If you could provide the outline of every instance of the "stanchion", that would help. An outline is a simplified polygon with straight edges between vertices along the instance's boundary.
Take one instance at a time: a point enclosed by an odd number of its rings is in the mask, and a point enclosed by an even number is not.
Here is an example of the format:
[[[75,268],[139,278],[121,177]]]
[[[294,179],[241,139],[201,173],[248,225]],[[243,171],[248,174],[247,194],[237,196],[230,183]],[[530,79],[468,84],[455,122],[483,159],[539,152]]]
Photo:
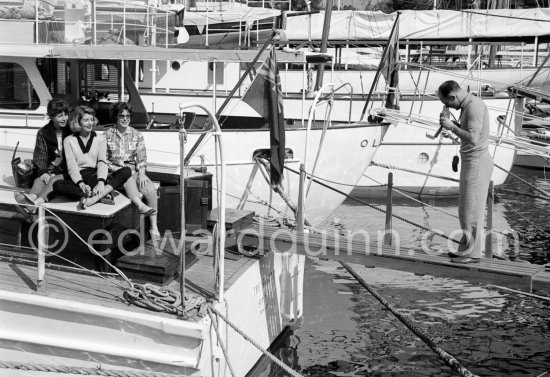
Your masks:
[[[47,230],[46,225],[45,212],[44,207],[40,206],[38,208],[38,220],[37,243],[37,255],[38,259],[37,270],[37,281],[36,286],[37,292],[41,293],[45,293],[46,289],[45,274],[45,259],[47,243]]]
[[[392,214],[393,180],[393,173],[389,172],[388,175],[388,187],[387,192],[386,211],[385,228],[384,245],[392,245]]]
[[[493,255],[493,218],[494,196],[494,185],[493,181],[490,181],[488,192],[487,215],[487,221],[486,230],[487,232],[485,242],[485,257],[491,259],[492,259]]]
[[[297,231],[304,233],[304,199],[303,194],[304,196],[305,175],[304,164],[300,164],[299,186],[299,190],[298,205],[296,218],[297,224]]]

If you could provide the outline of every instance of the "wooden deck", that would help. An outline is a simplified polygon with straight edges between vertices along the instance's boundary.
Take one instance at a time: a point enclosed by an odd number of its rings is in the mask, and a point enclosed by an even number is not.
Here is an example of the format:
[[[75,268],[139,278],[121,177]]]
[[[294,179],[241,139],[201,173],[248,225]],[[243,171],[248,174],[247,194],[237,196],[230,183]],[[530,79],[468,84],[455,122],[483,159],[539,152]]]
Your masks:
[[[37,294],[42,294],[48,297],[85,303],[138,312],[152,313],[150,311],[134,306],[130,306],[122,296],[123,288],[128,284],[122,279],[113,275],[105,275],[101,277],[87,273],[79,273],[57,268],[47,264],[46,273],[46,289],[44,293],[37,293],[36,288],[37,269],[34,262],[30,261],[25,263],[15,262],[13,258],[5,257],[0,257],[0,289],[18,293]],[[195,292],[202,294],[205,298],[210,299],[215,297],[214,280],[213,258],[209,256],[200,256],[196,262],[186,270],[186,281],[188,288]],[[237,260],[225,259],[225,285],[226,291],[249,266],[256,261],[252,258],[242,257]],[[172,281],[168,286],[179,289],[178,281]],[[163,316],[174,317],[168,314],[157,313]]]
[[[241,232],[243,236],[243,245],[254,247],[259,245],[266,250],[290,251],[323,259],[341,261],[360,264],[372,267],[380,267],[442,277],[466,280],[475,283],[488,283],[531,292],[535,290],[550,290],[550,271],[545,269],[544,265],[536,265],[526,262],[505,261],[496,259],[482,259],[480,263],[463,265],[452,263],[446,253],[438,255],[429,255],[420,249],[387,246],[381,245],[376,241],[366,242],[362,239],[356,239],[350,240],[343,236],[338,238],[333,235],[307,234],[265,226],[256,226]]]

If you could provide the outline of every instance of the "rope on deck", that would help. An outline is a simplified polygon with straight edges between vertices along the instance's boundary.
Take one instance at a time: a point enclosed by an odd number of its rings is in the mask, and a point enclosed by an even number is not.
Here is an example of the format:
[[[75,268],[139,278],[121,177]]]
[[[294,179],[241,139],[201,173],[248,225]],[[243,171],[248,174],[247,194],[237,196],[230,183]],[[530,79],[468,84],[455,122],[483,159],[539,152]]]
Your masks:
[[[462,376],[467,377],[474,377],[476,376],[467,369],[453,356],[442,349],[437,345],[420,329],[414,325],[410,318],[401,314],[395,309],[375,290],[367,284],[365,280],[361,277],[345,262],[340,262],[343,267],[372,295],[387,309],[397,318],[410,330],[427,345],[450,367],[456,371]]]
[[[375,205],[370,204],[351,195],[347,194],[342,191],[328,185],[315,178],[315,177],[308,173],[309,179],[324,187],[334,191],[342,195],[363,205],[367,206],[383,213],[387,213],[385,210]],[[459,244],[459,240],[453,239],[442,233],[433,230],[427,227],[417,223],[395,214],[392,214],[392,218],[393,217],[411,225],[426,231],[427,232],[434,234],[451,241]],[[300,174],[297,171],[284,165],[284,168],[296,174]]]
[[[133,284],[133,287],[126,289],[123,293],[124,298],[130,303],[149,310],[160,312],[165,312],[183,317],[188,317],[194,314],[201,316],[205,314],[206,304],[206,299],[200,295],[190,292],[187,293],[185,299],[185,310],[183,310],[181,303],[182,302],[180,293],[175,290],[168,287],[159,287],[148,283],[146,284]],[[196,313],[191,312],[196,309]]]
[[[303,377],[303,376],[291,368],[272,354],[243,332],[220,312],[214,308],[208,308],[207,310],[214,313],[223,320],[229,326],[246,340],[259,350],[272,361],[293,377]]]
[[[55,365],[32,363],[25,363],[0,361],[0,368],[7,369],[55,373],[98,376],[113,377],[174,377],[177,375],[164,373],[144,371],[116,370],[110,369],[102,369],[101,366],[96,368]],[[178,374],[177,377],[185,377],[185,375]]]

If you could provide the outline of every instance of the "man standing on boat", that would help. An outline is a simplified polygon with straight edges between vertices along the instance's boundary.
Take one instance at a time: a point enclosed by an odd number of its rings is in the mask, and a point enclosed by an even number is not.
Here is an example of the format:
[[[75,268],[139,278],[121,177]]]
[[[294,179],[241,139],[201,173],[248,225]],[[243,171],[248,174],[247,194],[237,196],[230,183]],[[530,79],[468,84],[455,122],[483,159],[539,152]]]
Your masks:
[[[476,263],[480,261],[485,243],[484,238],[484,219],[488,190],[494,165],[488,150],[490,125],[488,109],[482,100],[461,88],[456,81],[445,81],[438,89],[438,97],[444,105],[461,111],[459,122],[451,121],[444,111],[440,117],[440,125],[455,134],[461,140],[460,155],[462,161],[461,165],[459,189],[459,220],[463,234],[458,249],[458,253],[449,252],[452,262],[459,263]]]

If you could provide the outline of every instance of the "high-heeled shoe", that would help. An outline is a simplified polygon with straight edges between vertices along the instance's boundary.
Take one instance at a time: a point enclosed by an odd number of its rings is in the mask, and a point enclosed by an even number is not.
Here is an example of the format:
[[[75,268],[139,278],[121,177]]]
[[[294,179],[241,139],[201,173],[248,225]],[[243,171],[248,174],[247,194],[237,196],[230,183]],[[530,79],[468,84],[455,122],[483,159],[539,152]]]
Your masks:
[[[148,206],[144,205],[143,206],[139,208],[139,212],[141,215],[148,216],[155,214],[157,212],[156,209],[154,209]]]
[[[23,210],[27,212],[27,213],[32,215],[36,214],[37,210],[36,204],[34,200],[26,193],[22,192],[16,192],[14,195],[15,200],[20,204],[23,205],[20,207],[25,209]]]
[[[113,195],[110,193],[106,195],[105,196],[98,200],[98,202],[109,205],[114,205],[115,203]]]

